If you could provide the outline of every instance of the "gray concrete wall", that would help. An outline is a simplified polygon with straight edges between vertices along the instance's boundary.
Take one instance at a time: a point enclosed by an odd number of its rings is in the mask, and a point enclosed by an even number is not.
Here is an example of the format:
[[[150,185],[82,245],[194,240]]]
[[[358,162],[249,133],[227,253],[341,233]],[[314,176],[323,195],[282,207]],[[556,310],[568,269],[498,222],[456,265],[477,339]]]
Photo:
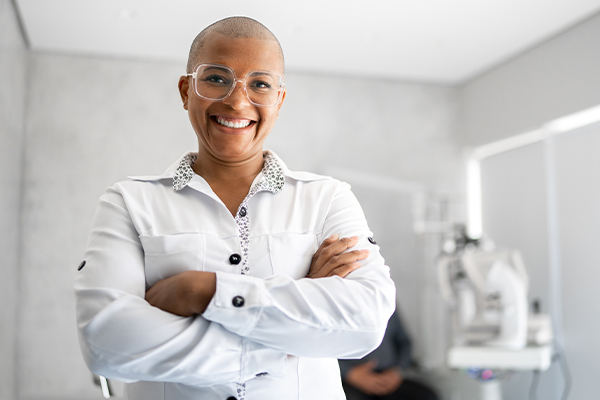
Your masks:
[[[30,69],[31,88],[27,112],[23,218],[23,244],[21,253],[22,283],[20,298],[18,392],[21,399],[46,398],[80,399],[97,397],[100,390],[92,385],[91,376],[80,355],[75,326],[73,287],[74,274],[81,259],[98,199],[106,187],[131,175],[160,173],[180,155],[195,146],[195,138],[179,99],[177,84],[183,65],[177,65],[109,60],[98,58],[60,56],[32,53]]]
[[[18,254],[20,230],[19,219],[19,212],[21,200],[22,176],[23,129],[25,106],[27,56],[26,47],[20,32],[14,10],[9,0],[0,0],[0,170],[0,246],[2,279],[0,279],[0,354],[0,400],[11,400],[15,399],[15,363],[17,356],[15,349],[17,313],[19,278],[19,261]]]
[[[600,31],[600,13],[584,22],[464,85],[459,88],[459,105],[461,109],[460,128],[465,144],[476,146],[535,129],[547,121],[600,104],[600,53],[599,49]]]
[[[431,188],[455,190],[460,180],[458,163],[461,152],[456,142],[455,129],[456,108],[455,89],[449,87],[374,80],[343,78],[287,73],[286,79],[287,96],[277,125],[266,144],[276,150],[292,168],[328,173],[340,171],[346,175],[357,174],[376,174],[395,179],[414,182]]]
[[[107,186],[130,175],[160,173],[183,152],[196,149],[196,140],[177,92],[177,81],[185,66],[181,65],[33,53],[30,59],[30,92],[27,112],[23,218],[22,285],[20,296],[18,391],[21,399],[77,399],[98,397],[79,352],[74,322],[73,280],[84,249],[97,200]],[[353,183],[359,198],[365,203],[367,215],[397,280],[406,320],[419,348],[419,305],[421,301],[413,280],[419,273],[420,254],[412,229],[409,193],[400,194],[382,184],[374,192],[367,181],[383,176],[394,182],[418,182],[422,190],[457,190],[460,153],[454,136],[455,90],[445,87],[348,79],[290,73],[285,76],[289,91],[278,122],[267,144],[293,168],[329,173],[345,171],[343,178]]]

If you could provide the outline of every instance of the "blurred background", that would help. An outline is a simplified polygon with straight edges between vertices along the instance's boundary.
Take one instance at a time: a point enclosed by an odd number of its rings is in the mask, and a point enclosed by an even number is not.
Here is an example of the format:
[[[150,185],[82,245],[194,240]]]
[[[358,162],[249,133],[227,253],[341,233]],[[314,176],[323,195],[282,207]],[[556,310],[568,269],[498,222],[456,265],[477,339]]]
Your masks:
[[[162,173],[180,154],[197,149],[195,136],[181,103],[176,83],[185,70],[190,41],[207,25],[226,16],[245,15],[263,22],[280,39],[285,55],[287,96],[277,124],[266,143],[292,168],[330,175],[351,183],[397,284],[399,310],[413,342],[415,358],[425,379],[447,400],[478,400],[478,385],[463,372],[446,367],[446,354],[452,334],[448,307],[440,296],[435,265],[443,238],[455,224],[468,222],[466,163],[478,149],[535,131],[561,118],[600,105],[600,0],[438,0],[306,1],[92,0],[0,0],[0,264],[0,400],[101,399],[80,354],[75,326],[73,280],[82,256],[97,202],[104,189],[127,176]],[[572,374],[571,400],[597,399],[596,373],[600,351],[600,267],[596,250],[600,229],[600,126],[593,117],[588,122],[480,159],[483,232],[499,245],[521,249],[530,280],[529,299],[539,299],[543,311],[552,314],[556,338],[562,343]],[[566,381],[555,362],[540,378],[537,397],[544,400],[560,399]],[[533,373],[520,372],[501,382],[505,399],[527,399]]]

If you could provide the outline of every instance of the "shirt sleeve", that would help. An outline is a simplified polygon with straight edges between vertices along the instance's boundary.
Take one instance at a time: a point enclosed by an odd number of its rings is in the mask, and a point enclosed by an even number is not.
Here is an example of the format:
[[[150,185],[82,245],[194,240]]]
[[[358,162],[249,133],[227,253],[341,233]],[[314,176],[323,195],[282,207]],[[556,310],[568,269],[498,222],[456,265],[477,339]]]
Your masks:
[[[362,266],[342,279],[336,276],[327,278],[295,280],[288,276],[278,275],[263,279],[217,272],[217,290],[203,315],[206,319],[219,323],[229,331],[272,349],[298,356],[316,357],[359,358],[369,353],[380,344],[389,318],[395,308],[395,286],[390,277],[389,271],[369,230],[360,205],[347,184],[340,184],[340,188],[329,205],[320,241],[334,234],[345,236],[359,236],[359,243],[351,249],[370,249],[370,256],[361,262]]]
[[[91,371],[109,378],[130,382],[139,380],[177,382],[200,386],[208,386],[226,382],[242,382],[264,372],[278,376],[285,370],[286,354],[248,340],[244,340],[234,332],[226,330],[222,325],[210,322],[201,316],[191,317],[180,317],[153,307],[145,301],[145,281],[143,249],[121,194],[112,187],[101,198],[94,220],[85,255],[85,265],[77,274],[75,287],[77,322],[81,347],[84,358]]]

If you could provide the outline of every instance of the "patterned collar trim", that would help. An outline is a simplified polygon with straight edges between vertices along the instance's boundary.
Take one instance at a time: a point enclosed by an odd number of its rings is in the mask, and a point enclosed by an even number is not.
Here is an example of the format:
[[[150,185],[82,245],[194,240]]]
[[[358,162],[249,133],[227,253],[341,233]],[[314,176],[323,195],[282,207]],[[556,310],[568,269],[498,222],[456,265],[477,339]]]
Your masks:
[[[173,189],[176,191],[182,190],[193,177],[195,173],[191,167],[195,162],[197,158],[197,153],[187,153],[181,160],[175,172],[173,179]]]
[[[262,173],[263,175],[260,180],[250,191],[255,193],[261,190],[269,191],[275,194],[281,191],[285,182],[285,175],[283,167],[275,155],[268,151],[263,152],[264,163]],[[197,153],[187,153],[181,160],[175,172],[173,179],[173,189],[176,191],[183,189],[195,175],[192,166],[197,160]]]

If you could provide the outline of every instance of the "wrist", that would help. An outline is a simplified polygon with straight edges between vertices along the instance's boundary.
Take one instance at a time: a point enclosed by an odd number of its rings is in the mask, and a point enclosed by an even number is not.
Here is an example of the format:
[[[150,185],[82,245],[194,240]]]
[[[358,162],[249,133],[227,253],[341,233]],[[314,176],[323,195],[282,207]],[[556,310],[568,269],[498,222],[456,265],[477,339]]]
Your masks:
[[[194,314],[201,314],[206,310],[216,291],[216,274],[212,272],[197,271],[194,277],[192,287],[191,285],[190,305]]]

